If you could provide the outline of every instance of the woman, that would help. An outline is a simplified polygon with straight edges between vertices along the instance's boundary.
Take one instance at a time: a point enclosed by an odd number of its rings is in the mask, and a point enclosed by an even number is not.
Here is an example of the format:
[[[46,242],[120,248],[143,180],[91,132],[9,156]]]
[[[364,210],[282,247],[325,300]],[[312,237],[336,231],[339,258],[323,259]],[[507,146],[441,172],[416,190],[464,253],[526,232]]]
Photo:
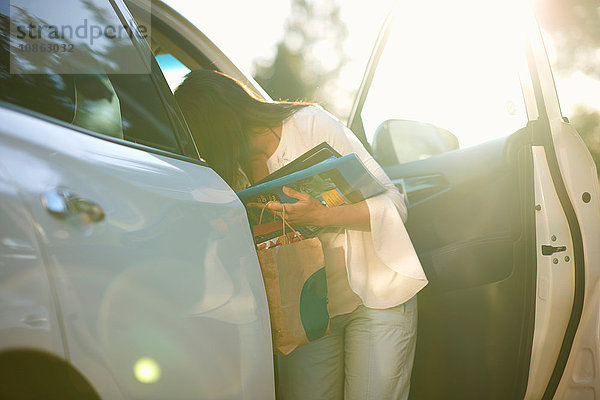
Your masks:
[[[325,227],[319,237],[323,245],[328,285],[329,311],[332,318],[329,335],[301,347],[290,354],[278,358],[280,398],[288,399],[404,399],[408,396],[416,339],[416,293],[428,283],[403,225],[406,214],[406,208],[397,189],[354,135],[339,121],[319,107],[303,103],[281,102],[270,103],[259,100],[240,83],[220,73],[200,69],[189,73],[174,93],[203,157],[237,192],[283,166],[322,142],[327,142],[342,155],[356,153],[367,167],[389,189],[385,193],[358,203],[328,208],[311,196],[285,188],[286,194],[299,200],[295,203],[286,205],[286,215],[290,223]],[[283,211],[280,203],[272,203],[267,207],[276,212]]]

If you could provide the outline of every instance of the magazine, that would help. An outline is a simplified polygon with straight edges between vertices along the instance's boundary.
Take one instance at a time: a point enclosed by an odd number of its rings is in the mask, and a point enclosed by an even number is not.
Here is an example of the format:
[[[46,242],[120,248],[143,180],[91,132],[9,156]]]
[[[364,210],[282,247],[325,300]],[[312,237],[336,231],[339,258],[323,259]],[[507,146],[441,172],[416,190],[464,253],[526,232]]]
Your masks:
[[[332,157],[338,158],[342,156],[327,143],[323,142],[300,156],[291,162],[270,174],[266,177],[255,183],[255,185],[261,184],[307,168]]]
[[[244,204],[253,203],[260,203],[265,204],[271,201],[294,204],[297,200],[284,194],[282,190],[283,186],[311,195],[320,201],[324,206],[331,207],[356,203],[386,191],[385,187],[370,173],[355,153],[338,158],[334,156],[311,166],[278,178],[261,183],[236,193]],[[270,210],[253,207],[247,207],[249,221],[252,227],[254,239],[257,246],[274,240],[281,239],[284,234],[281,219],[276,219],[274,214]],[[321,228],[312,226],[299,226],[295,228],[294,238],[315,236]]]

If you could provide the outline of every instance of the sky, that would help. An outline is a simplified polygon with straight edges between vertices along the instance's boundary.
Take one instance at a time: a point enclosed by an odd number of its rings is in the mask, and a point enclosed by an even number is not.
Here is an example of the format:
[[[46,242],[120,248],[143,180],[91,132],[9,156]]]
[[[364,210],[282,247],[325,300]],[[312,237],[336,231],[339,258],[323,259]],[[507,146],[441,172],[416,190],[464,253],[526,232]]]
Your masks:
[[[276,51],[276,45],[283,37],[287,18],[291,11],[291,0],[222,0],[209,2],[201,0],[165,0],[165,2],[178,11],[196,25],[236,63],[243,70],[252,74],[255,61],[272,59]],[[373,0],[366,5],[365,0],[342,0],[341,5],[341,16],[347,27],[346,50],[350,60],[341,77],[341,84],[346,88],[356,89],[360,83],[368,58],[380,27],[392,3],[392,0]],[[555,77],[563,114],[569,116],[576,104],[584,104],[600,110],[600,81],[591,79],[580,72],[562,74],[555,71]],[[489,131],[485,137],[477,128],[477,120],[470,120],[471,126],[460,126],[455,124],[459,117],[458,113],[445,112],[446,116],[441,115],[440,120],[444,128],[465,130],[465,141],[459,137],[462,147],[474,144],[493,137],[496,133]],[[378,119],[400,116],[387,115],[378,104],[370,105]],[[550,37],[545,36],[550,60],[556,56]],[[522,122],[506,120],[506,124],[497,129],[512,129],[512,124],[516,126]],[[411,102],[401,105],[404,109],[409,110]],[[467,2],[471,0],[456,0],[450,4]],[[423,59],[423,63],[434,62],[433,59]],[[373,123],[369,128],[372,132],[377,124]],[[500,81],[497,89],[501,91],[503,85]],[[453,102],[453,99],[446,99],[446,104]],[[442,23],[444,13],[439,11]],[[411,79],[406,79],[407,84],[411,85]],[[465,122],[464,114],[459,118]],[[439,107],[444,107],[440,100]],[[350,99],[339,99],[346,102]],[[412,23],[408,19],[405,24]]]

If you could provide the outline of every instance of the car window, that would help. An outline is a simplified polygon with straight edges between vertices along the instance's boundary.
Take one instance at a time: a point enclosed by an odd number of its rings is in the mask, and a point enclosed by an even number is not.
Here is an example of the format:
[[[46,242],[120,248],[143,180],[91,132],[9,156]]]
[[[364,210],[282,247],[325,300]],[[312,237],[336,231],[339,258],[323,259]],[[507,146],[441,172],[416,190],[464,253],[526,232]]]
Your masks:
[[[160,54],[155,57],[159,66],[162,71],[165,78],[172,92],[179,86],[184,79],[185,75],[191,70],[171,54]]]
[[[519,78],[522,63],[518,21],[499,5],[491,6],[489,2],[474,0],[459,0],[452,2],[423,0],[419,2],[411,2],[397,10],[396,21],[376,71],[361,114],[366,136],[374,150],[394,151],[399,163],[423,159],[457,147],[464,148],[512,133],[526,125],[527,119]],[[376,135],[387,129],[385,140]]]
[[[136,1],[127,1],[127,6],[138,24],[142,26],[151,24],[152,28],[152,35],[146,36],[146,40],[172,92],[176,89],[183,80],[186,74],[192,70],[204,68],[215,68],[209,58],[192,45],[173,28],[172,23],[165,22],[159,15],[149,13],[145,6],[144,2]]]
[[[269,95],[252,79],[242,73],[220,50],[215,44],[175,10],[163,3],[159,5],[150,2],[152,13],[148,12],[149,2],[145,0],[125,0],[126,5],[138,24],[142,26],[148,24],[151,18],[152,35],[147,35],[146,40],[153,53],[169,87],[173,91],[177,88],[189,71],[200,69],[207,69],[221,71],[237,79],[253,90],[258,97],[270,101]]]
[[[43,1],[11,0],[10,4],[3,0],[0,12],[0,99],[73,125],[94,131],[101,134],[168,151],[181,154],[175,133],[164,105],[148,71],[149,60],[143,60],[141,54],[134,45],[130,36],[144,34],[145,29],[134,32],[122,25],[118,16],[108,1],[96,0],[64,0],[59,3]]]

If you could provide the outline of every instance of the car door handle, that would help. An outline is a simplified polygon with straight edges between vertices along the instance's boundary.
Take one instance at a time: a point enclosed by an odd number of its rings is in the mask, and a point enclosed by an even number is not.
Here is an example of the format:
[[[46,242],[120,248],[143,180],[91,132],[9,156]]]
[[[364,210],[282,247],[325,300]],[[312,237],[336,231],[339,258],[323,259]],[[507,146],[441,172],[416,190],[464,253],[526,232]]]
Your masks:
[[[88,218],[90,222],[100,222],[104,217],[104,212],[100,206],[93,202],[83,199],[77,195],[65,189],[58,188],[44,193],[41,197],[41,201],[44,208],[53,216],[60,219],[64,219],[71,215],[84,215]]]
[[[49,318],[32,315],[26,315],[28,316],[24,317],[21,321],[27,325],[31,326],[32,327],[40,327],[48,324],[48,319]]]

